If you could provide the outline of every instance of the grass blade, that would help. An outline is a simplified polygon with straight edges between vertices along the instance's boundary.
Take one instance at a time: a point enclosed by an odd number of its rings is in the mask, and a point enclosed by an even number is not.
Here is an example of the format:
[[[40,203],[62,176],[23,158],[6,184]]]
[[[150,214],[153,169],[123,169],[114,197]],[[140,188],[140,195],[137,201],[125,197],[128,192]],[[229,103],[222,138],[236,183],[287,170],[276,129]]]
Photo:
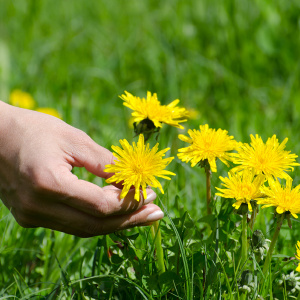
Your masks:
[[[188,264],[185,252],[184,247],[179,234],[176,227],[171,218],[166,208],[162,202],[160,198],[159,199],[160,203],[169,219],[171,226],[173,229],[175,234],[181,251],[184,268],[186,283],[187,288],[187,292],[186,296],[188,300],[192,299],[191,298],[191,288],[190,276],[188,266]]]

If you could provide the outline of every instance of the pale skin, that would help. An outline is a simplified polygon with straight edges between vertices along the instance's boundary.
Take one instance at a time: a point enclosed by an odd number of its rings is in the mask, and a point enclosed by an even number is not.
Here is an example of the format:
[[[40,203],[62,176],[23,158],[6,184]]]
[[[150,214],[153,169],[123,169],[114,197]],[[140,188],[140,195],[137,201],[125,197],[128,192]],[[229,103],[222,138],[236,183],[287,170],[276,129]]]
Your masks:
[[[113,175],[104,172],[105,165],[113,163],[114,158],[112,152],[94,142],[88,135],[81,131],[52,116],[12,106],[0,101],[0,198],[12,213],[19,225],[26,227],[44,227],[82,237],[88,237],[105,234],[137,226],[148,225],[163,217],[163,213],[159,207],[152,203],[157,196],[151,189],[147,189],[147,198],[139,201],[134,200],[134,189],[130,190],[125,199],[120,199],[122,185],[100,187],[90,182],[79,179],[71,172],[74,167],[83,167],[88,171],[102,178],[107,178]]]

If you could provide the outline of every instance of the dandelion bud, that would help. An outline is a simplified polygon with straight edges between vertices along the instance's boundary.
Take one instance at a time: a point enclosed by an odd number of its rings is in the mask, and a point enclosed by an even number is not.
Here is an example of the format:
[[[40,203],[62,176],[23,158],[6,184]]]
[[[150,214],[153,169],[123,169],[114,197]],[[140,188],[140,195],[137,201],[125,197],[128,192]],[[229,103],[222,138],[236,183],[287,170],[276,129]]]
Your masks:
[[[149,119],[145,119],[138,123],[135,122],[133,125],[135,134],[138,136],[141,134],[143,134],[146,142],[149,139],[153,133],[158,133],[160,129],[160,127],[155,127],[154,123]]]

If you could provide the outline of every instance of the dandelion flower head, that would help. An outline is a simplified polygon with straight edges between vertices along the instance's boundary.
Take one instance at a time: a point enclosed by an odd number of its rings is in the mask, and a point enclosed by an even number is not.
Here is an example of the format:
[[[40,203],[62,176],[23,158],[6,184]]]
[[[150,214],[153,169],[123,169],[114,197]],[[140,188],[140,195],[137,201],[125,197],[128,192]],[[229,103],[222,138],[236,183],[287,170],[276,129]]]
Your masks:
[[[246,203],[248,205],[248,209],[252,212],[252,207],[250,201],[253,200],[257,200],[264,195],[260,192],[260,188],[265,180],[265,176],[263,175],[254,176],[253,171],[249,170],[244,170],[243,172],[235,173],[228,173],[228,177],[225,178],[221,176],[219,177],[223,183],[221,184],[227,189],[223,189],[216,187],[221,193],[216,193],[216,195],[226,198],[232,198],[237,201],[233,204],[233,208],[238,209],[242,203]]]
[[[275,135],[268,139],[266,143],[257,135],[256,136],[250,135],[251,140],[250,144],[245,143],[240,146],[237,153],[232,153],[233,159],[233,163],[241,165],[234,168],[233,171],[236,172],[249,168],[252,168],[255,172],[255,174],[264,174],[266,177],[266,179],[272,178],[282,178],[287,179],[291,177],[284,171],[293,170],[293,166],[299,166],[300,164],[296,163],[295,160],[298,156],[294,154],[290,154],[290,151],[284,150],[286,144],[288,140],[287,137],[280,145]]]
[[[126,139],[121,140],[119,141],[123,149],[114,145],[112,148],[115,152],[113,153],[117,160],[115,160],[115,164],[106,165],[106,169],[103,171],[115,173],[113,176],[106,180],[107,183],[119,182],[123,181],[123,189],[121,193],[121,198],[125,197],[132,186],[135,186],[135,194],[134,199],[138,201],[140,200],[140,186],[142,190],[144,199],[147,197],[146,188],[148,185],[155,188],[159,188],[162,193],[164,193],[163,189],[159,181],[154,177],[159,177],[170,180],[170,178],[166,175],[177,175],[169,171],[163,169],[174,159],[174,157],[162,158],[169,149],[167,148],[158,152],[158,143],[150,150],[149,144],[145,145],[144,140],[144,136],[141,134],[137,143],[133,142],[133,146],[130,145]]]
[[[181,134],[178,136],[181,140],[192,145],[178,150],[178,158],[185,162],[191,162],[191,166],[193,167],[202,161],[207,159],[210,165],[212,172],[217,172],[216,159],[219,158],[222,162],[228,166],[227,160],[232,160],[228,152],[237,148],[238,144],[234,139],[234,137],[228,135],[228,131],[220,129],[216,130],[211,128],[207,125],[200,125],[200,130],[188,130],[189,137]]]
[[[9,103],[14,106],[27,109],[34,109],[34,108],[36,105],[35,101],[31,95],[30,94],[19,89],[16,89],[12,91],[9,98]]]
[[[291,213],[293,217],[298,218],[297,214],[300,214],[300,184],[294,188],[292,186],[292,179],[286,180],[286,187],[282,186],[279,181],[272,178],[268,180],[270,186],[262,186],[261,191],[265,196],[265,198],[262,198],[256,202],[259,204],[263,204],[262,208],[269,207],[273,206],[276,207],[276,213],[281,214],[287,212]]]
[[[183,127],[180,123],[187,121],[187,118],[189,114],[185,108],[176,107],[180,100],[175,100],[167,105],[161,105],[160,100],[159,102],[156,93],[147,92],[147,98],[141,98],[134,96],[126,91],[125,93],[119,97],[124,100],[123,104],[133,110],[132,115],[134,118],[134,122],[138,123],[142,121],[147,119],[153,122],[155,127],[162,127],[162,123],[163,123],[179,128],[183,129]]]
[[[36,111],[50,115],[51,115],[57,118],[62,119],[61,115],[60,114],[56,109],[47,107],[43,107],[45,108],[37,108]]]
[[[297,240],[296,248],[297,254],[295,256],[296,258],[299,262],[298,267],[297,265],[296,271],[300,272],[300,242],[298,241]]]

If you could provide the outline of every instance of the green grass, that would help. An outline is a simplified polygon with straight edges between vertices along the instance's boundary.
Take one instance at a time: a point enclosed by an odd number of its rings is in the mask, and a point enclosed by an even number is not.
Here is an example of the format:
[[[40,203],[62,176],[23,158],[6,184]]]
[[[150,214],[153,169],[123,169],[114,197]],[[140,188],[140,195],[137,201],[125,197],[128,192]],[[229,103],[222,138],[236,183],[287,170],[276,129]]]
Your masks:
[[[177,139],[178,134],[207,123],[212,127],[225,129],[239,141],[249,142],[249,134],[259,134],[265,140],[275,133],[280,141],[288,137],[287,150],[300,154],[300,38],[300,1],[256,1],[178,0],[84,1],[0,0],[0,98],[8,102],[10,90],[19,88],[32,94],[40,106],[56,107],[68,123],[87,132],[96,142],[109,149],[122,138],[133,140],[132,130],[126,126],[131,114],[118,96],[126,90],[138,96],[145,96],[147,91],[156,92],[162,103],[168,103],[179,97],[181,105],[199,110],[199,119],[187,122],[184,131],[165,127],[161,131],[159,141],[162,148],[171,147],[171,155],[175,156],[178,148],[185,144]],[[234,225],[241,219],[234,213],[229,200],[218,200],[217,204],[221,204],[217,218],[205,218],[205,170],[192,168],[176,159],[168,168],[178,175],[170,182],[162,182],[167,193],[163,196],[158,193],[167,213],[161,224],[167,272],[158,277],[154,261],[154,249],[148,228],[138,228],[115,235],[83,239],[44,229],[24,229],[18,226],[4,205],[0,205],[0,299],[72,299],[184,299],[188,298],[201,299],[237,299],[237,280],[241,275],[234,258],[238,261],[240,229]],[[284,223],[275,251],[274,263],[272,277],[277,276],[276,270],[285,273],[295,269],[294,262],[286,260],[294,255],[296,242],[300,234],[300,222],[293,219],[293,230]],[[255,229],[261,229],[270,239],[274,228],[272,210],[266,210],[259,213]],[[270,291],[279,299],[293,299],[282,296],[286,293],[268,278],[258,293],[271,300]],[[82,170],[76,170],[78,177],[103,185],[102,180]],[[218,163],[219,175],[226,175],[227,168]],[[295,169],[293,176],[295,184],[299,184],[299,169]],[[213,174],[212,187],[219,185],[218,176]],[[207,224],[211,225],[211,236],[208,235]],[[119,247],[114,241],[121,241],[123,246]],[[110,258],[107,253],[108,248],[113,254]],[[230,294],[228,284],[235,294]]]

